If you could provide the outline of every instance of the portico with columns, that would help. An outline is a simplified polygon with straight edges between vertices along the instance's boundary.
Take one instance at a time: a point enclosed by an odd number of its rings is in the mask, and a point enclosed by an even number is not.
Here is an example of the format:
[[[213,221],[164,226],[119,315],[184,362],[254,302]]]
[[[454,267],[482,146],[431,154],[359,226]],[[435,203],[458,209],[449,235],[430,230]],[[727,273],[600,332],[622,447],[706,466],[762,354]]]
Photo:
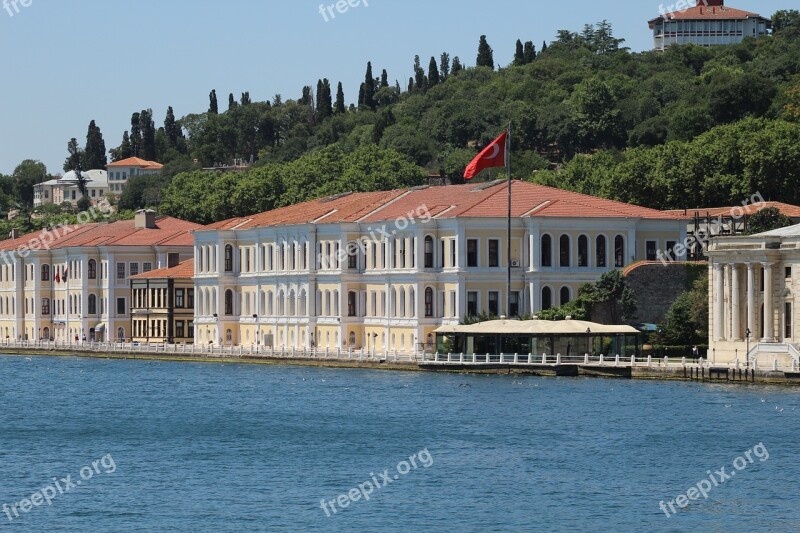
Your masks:
[[[734,363],[738,360],[744,366],[753,358],[768,360],[771,366],[777,358],[782,365],[789,366],[798,361],[798,328],[795,316],[797,307],[796,295],[800,282],[800,225],[746,237],[723,237],[713,240],[709,250],[709,359],[718,363]],[[771,354],[768,358],[758,354]]]

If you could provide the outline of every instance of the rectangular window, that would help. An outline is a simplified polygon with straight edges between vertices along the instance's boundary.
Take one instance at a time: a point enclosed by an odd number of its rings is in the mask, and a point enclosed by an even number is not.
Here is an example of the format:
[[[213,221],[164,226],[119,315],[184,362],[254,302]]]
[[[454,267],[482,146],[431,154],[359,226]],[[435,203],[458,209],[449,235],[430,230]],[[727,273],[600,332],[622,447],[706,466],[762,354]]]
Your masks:
[[[678,257],[675,256],[677,243],[676,241],[667,241],[667,259],[670,260],[678,260]]]
[[[488,295],[488,301],[489,299],[488,307],[489,307],[488,311],[491,316],[499,316],[499,292],[494,291],[490,291]]]
[[[792,267],[785,267],[785,278],[787,279],[791,279],[792,275]]]
[[[194,289],[187,289],[187,308],[192,309],[194,308]]]
[[[44,316],[50,315],[50,301],[47,297],[42,300],[42,315],[46,315]]]
[[[133,276],[138,275],[139,271],[139,264],[137,263],[130,263],[130,276]]]
[[[125,279],[126,275],[126,267],[125,263],[117,263],[117,279]]]
[[[467,292],[467,312],[468,316],[478,316],[478,293],[473,291]]]
[[[489,268],[496,268],[500,266],[499,255],[499,240],[495,239],[490,239],[488,245],[489,243]]]
[[[478,239],[468,239],[467,242],[467,267],[472,268],[478,267]]]
[[[145,273],[152,271],[152,263],[150,262],[145,262],[143,263],[142,272]]]
[[[185,299],[184,301],[185,293],[185,289],[176,289],[175,292],[175,307],[178,308],[184,308],[185,304]]]
[[[117,315],[125,315],[126,313],[126,302],[125,298],[117,298]]]
[[[786,301],[785,306],[785,339],[793,339],[792,308],[792,303]]]
[[[188,321],[187,335],[185,336],[188,338],[194,338],[194,322],[192,321]]]
[[[348,293],[348,317],[357,317],[357,294],[352,291]]]
[[[510,317],[516,317],[520,316],[519,301],[519,292],[511,292],[509,296],[510,300],[510,307],[509,311],[510,313]]]
[[[179,265],[179,254],[177,253],[169,253],[168,256],[168,268],[173,268]]]
[[[175,324],[175,337],[178,338],[184,338],[185,336],[185,322],[183,321],[176,321]]]
[[[646,241],[646,257],[647,261],[656,261],[657,257],[657,241]]]

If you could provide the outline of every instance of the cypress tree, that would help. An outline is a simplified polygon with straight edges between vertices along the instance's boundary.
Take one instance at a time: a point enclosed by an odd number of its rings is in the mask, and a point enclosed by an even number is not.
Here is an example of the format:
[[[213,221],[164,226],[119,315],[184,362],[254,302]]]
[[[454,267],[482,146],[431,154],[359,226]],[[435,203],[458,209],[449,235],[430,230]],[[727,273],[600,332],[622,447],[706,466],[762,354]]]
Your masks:
[[[209,108],[209,113],[214,114],[218,114],[218,104],[217,99],[216,90],[212,90],[209,96],[210,103]]]
[[[142,147],[142,138],[140,120],[140,113],[133,113],[131,120],[131,133],[130,137],[131,153],[131,157],[139,157]]]
[[[83,151],[79,145],[76,138],[71,138],[68,144],[68,157],[63,166],[63,171],[68,172],[74,170],[78,170],[82,168]]]
[[[304,86],[303,89],[301,98],[298,102],[300,105],[311,106],[313,98],[312,97],[312,86]]]
[[[249,105],[251,104],[251,100],[250,96],[249,91],[247,91],[242,93],[241,98],[241,104],[242,106]]]
[[[410,76],[408,84],[408,89],[407,89],[409,93],[414,92],[415,89],[414,84],[414,78]]]
[[[527,41],[524,46],[524,63],[529,64],[535,61],[536,57],[536,50],[534,45],[531,41]]]
[[[164,129],[168,146],[171,148],[177,148],[178,144],[178,140],[180,133],[180,128],[177,126],[174,114],[173,108],[169,105],[164,122]]]
[[[440,79],[439,74],[439,68],[437,63],[435,57],[431,57],[429,65],[428,75],[428,79],[429,87],[433,87],[439,84]]]
[[[129,132],[126,130],[123,134],[122,142],[116,151],[114,155],[114,161],[118,161],[132,157],[131,143],[130,142]]]
[[[524,47],[522,41],[518,39],[516,42],[516,48],[514,58],[514,65],[519,66],[524,65],[525,63]]]
[[[103,137],[99,127],[97,127],[93,119],[88,126],[87,138],[84,153],[84,166],[87,170],[98,169],[104,169],[107,163],[106,149]]]
[[[477,58],[476,62],[476,66],[481,67],[487,67],[494,70],[494,66],[493,51],[488,42],[485,35],[481,35],[480,39]]]
[[[140,114],[140,122],[142,134],[141,157],[152,161],[157,159],[157,154],[155,138],[156,134],[156,130],[152,116],[152,109],[145,109]]]
[[[463,69],[460,59],[457,55],[456,57],[454,57],[452,66],[451,75],[454,76],[458,75]]]
[[[376,90],[375,87],[375,80],[373,76],[372,63],[368,62],[363,89],[364,93],[363,100],[364,105],[371,110],[375,111],[376,107],[374,98]]]
[[[445,52],[441,54],[440,63],[440,79],[443,83],[449,77],[450,73],[450,58],[449,53]]]
[[[238,107],[238,105],[234,97],[233,93],[229,93],[228,110],[230,111]]]
[[[546,41],[543,41],[543,44],[541,49],[540,50],[540,55],[546,51],[548,47]]]
[[[331,90],[330,83],[328,79],[318,80],[317,89],[316,109],[316,113],[320,120],[330,117],[333,113]]]
[[[421,67],[420,57],[416,54],[414,63],[415,83],[415,87],[416,91],[423,92],[427,89],[427,82],[424,71]]]
[[[388,79],[388,74],[386,69],[382,70],[380,86],[381,88],[385,88],[389,86]]]
[[[343,90],[343,86],[341,82],[338,83],[335,110],[336,114],[342,114],[346,112],[345,103],[345,99]]]

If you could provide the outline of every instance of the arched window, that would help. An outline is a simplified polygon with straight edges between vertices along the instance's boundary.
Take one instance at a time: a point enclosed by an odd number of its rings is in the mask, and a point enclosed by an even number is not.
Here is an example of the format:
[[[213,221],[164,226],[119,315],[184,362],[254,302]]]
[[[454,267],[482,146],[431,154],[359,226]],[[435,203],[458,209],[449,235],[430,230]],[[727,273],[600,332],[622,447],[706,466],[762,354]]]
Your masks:
[[[296,304],[297,304],[296,294],[293,289],[289,293],[289,315],[287,316],[296,316],[296,308],[297,308]]]
[[[233,333],[231,329],[227,329],[226,332],[226,342],[228,343],[232,343],[233,339]]]
[[[562,235],[560,238],[559,247],[560,267],[567,268],[571,266],[570,241],[570,237],[567,235]]]
[[[606,249],[607,245],[606,236],[601,235],[596,238],[596,266],[599,268],[605,268],[607,265],[607,253]]]
[[[434,268],[434,242],[432,236],[426,236],[424,243],[424,268],[429,269]]]
[[[233,262],[234,258],[233,253],[233,246],[229,244],[225,246],[224,252],[225,268],[225,272],[233,272]]]
[[[96,295],[92,294],[90,294],[88,298],[88,313],[89,315],[93,315],[97,314],[97,299]]]
[[[625,266],[625,243],[623,235],[618,235],[615,239],[615,268],[621,268]]]
[[[552,291],[549,286],[542,289],[542,310],[547,310],[553,307]]]
[[[117,330],[117,336],[118,340],[123,341],[125,340],[125,330],[123,327],[119,327]]]
[[[307,312],[307,294],[304,288],[300,293],[299,298],[299,316],[306,316]]]
[[[233,291],[229,289],[225,293],[225,314],[229,316],[233,315],[234,303],[234,298]]]
[[[45,264],[41,266],[41,281],[49,281],[50,279],[50,265]]]
[[[541,267],[552,267],[552,237],[549,235],[543,235],[541,238]]]
[[[425,291],[425,297],[424,295],[425,303],[425,317],[428,318],[433,317],[434,313],[434,293],[432,288],[428,287]]]
[[[569,288],[570,287],[565,286],[561,288],[560,293],[560,305],[565,306],[563,305],[567,305],[570,302],[571,298],[571,292]]]
[[[588,239],[585,235],[581,235],[578,240],[578,267],[589,267],[589,250]]]
[[[356,345],[356,333],[351,331],[349,337],[349,344],[351,347],[355,347]]]
[[[97,279],[97,264],[96,260],[92,259],[88,261],[88,279],[93,280]]]

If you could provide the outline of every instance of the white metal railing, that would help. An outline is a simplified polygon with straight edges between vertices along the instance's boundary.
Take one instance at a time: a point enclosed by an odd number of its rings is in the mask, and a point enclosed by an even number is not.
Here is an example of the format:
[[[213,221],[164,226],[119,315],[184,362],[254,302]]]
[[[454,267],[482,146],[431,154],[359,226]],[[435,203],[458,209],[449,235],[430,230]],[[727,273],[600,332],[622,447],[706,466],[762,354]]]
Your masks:
[[[750,351],[747,356],[747,363],[754,368],[758,368],[758,356],[761,354],[771,356],[771,368],[775,371],[790,369],[782,364],[778,356],[784,355],[792,359],[790,371],[797,371],[800,366],[800,352],[793,344],[787,343],[757,343]]]

